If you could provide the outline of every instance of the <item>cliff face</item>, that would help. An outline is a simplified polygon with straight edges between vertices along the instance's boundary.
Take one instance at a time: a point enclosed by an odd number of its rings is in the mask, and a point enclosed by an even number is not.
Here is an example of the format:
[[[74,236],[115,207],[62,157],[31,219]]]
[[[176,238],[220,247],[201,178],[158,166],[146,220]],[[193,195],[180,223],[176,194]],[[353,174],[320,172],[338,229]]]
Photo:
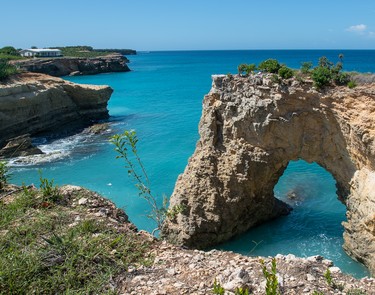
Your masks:
[[[200,137],[195,150],[183,174],[179,176],[170,204],[172,207],[179,204],[184,204],[184,211],[165,223],[163,234],[176,243],[194,247],[204,247],[224,241],[266,220],[284,213],[289,209],[283,204],[274,198],[273,189],[290,160],[304,159],[309,162],[316,162],[331,172],[337,182],[337,192],[341,201],[347,206],[347,220],[344,224],[344,247],[349,254],[363,262],[375,273],[375,146],[375,84],[362,86],[352,89],[337,87],[322,93],[315,91],[310,83],[301,84],[293,79],[282,85],[272,83],[269,75],[259,75],[246,78],[238,77],[214,76],[211,92],[204,98],[202,116],[199,127]]]
[[[127,65],[128,60],[122,54],[114,54],[106,56],[93,58],[72,58],[68,57],[60,58],[41,58],[24,60],[14,61],[12,62],[22,69],[26,71],[46,74],[57,77],[69,75],[88,75],[112,72],[124,72],[131,71]]]
[[[4,145],[6,140],[27,133],[32,134],[36,134],[40,132],[62,131],[64,128],[90,124],[94,121],[108,118],[107,103],[113,91],[109,86],[79,85],[61,79],[41,74],[26,73],[14,78],[6,84],[0,85],[0,146]]]

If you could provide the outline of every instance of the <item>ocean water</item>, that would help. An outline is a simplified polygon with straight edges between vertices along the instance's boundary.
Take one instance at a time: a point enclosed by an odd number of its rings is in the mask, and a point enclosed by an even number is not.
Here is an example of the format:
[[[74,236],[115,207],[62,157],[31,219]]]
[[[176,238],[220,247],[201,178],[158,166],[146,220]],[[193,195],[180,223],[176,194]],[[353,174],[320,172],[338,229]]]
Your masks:
[[[149,176],[153,193],[161,204],[162,196],[171,194],[177,177],[184,170],[188,159],[193,153],[198,137],[198,124],[201,114],[203,97],[211,88],[211,74],[235,73],[239,63],[257,63],[268,58],[275,58],[293,68],[299,68],[302,61],[312,61],[316,63],[323,54],[336,63],[339,53],[344,53],[344,69],[350,71],[375,72],[375,51],[334,51],[304,50],[269,51],[198,51],[156,52],[140,53],[135,56],[129,56],[131,72],[103,74],[94,76],[66,77],[70,81],[89,84],[109,85],[115,90],[109,102],[111,129],[109,134],[93,136],[77,135],[55,140],[40,138],[35,139],[41,148],[48,153],[48,157],[38,158],[16,159],[13,163],[13,182],[20,184],[39,183],[38,169],[43,170],[43,177],[54,179],[58,185],[69,184],[80,185],[96,191],[111,199],[120,207],[124,208],[132,221],[140,229],[152,231],[156,225],[147,217],[148,209],[146,202],[138,198],[138,193],[127,173],[123,162],[116,158],[116,154],[108,140],[109,135],[131,129],[136,130],[139,140],[138,150]],[[307,256],[321,254],[330,259],[344,271],[359,277],[369,274],[364,267],[347,256],[342,249],[343,239],[341,222],[345,220],[345,208],[337,199],[335,192],[335,181],[329,173],[316,164],[309,164],[301,160],[296,162],[291,162],[275,189],[276,196],[290,203],[295,209],[290,215],[262,225],[235,239],[217,247],[250,255],[269,255],[293,253],[298,256]],[[293,192],[297,197],[294,201],[287,198]]]

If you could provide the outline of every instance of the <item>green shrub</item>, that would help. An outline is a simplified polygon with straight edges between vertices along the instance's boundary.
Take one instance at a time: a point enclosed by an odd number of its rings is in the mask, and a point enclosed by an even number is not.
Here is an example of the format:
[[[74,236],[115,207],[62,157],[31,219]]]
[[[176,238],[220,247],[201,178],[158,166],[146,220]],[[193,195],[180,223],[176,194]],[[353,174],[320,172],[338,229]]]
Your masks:
[[[245,288],[236,288],[235,291],[235,295],[249,295],[249,290]]]
[[[225,294],[225,290],[220,284],[220,282],[219,284],[215,278],[215,280],[213,286],[213,294],[218,295],[223,295]]]
[[[357,85],[355,81],[352,80],[348,82],[347,86],[351,89],[355,88]]]
[[[6,46],[0,49],[0,54],[2,55],[19,56],[20,56],[19,52],[14,47],[10,46]]]
[[[239,75],[244,76],[246,76],[255,71],[257,67],[256,66],[255,64],[240,64],[238,67],[238,71]]]
[[[309,74],[311,71],[311,67],[312,69],[313,63],[311,62],[303,62],[301,65],[301,72],[304,74]]]
[[[255,64],[249,64],[246,66],[246,70],[245,70],[247,75],[249,75],[249,74],[254,72],[257,68]]]
[[[278,73],[278,72],[281,67],[281,66],[277,60],[273,59],[269,59],[260,63],[258,67],[259,70],[271,73]]]
[[[10,64],[6,61],[2,60],[0,60],[0,81],[4,81],[5,80],[10,76],[17,73],[18,71],[16,67]]]
[[[329,61],[327,57],[323,56],[319,58],[318,66],[321,67],[325,68],[329,68],[330,69],[333,65],[334,64],[330,61]]]
[[[336,85],[346,85],[350,82],[351,78],[351,76],[347,73],[338,72],[334,77],[334,81]]]
[[[278,74],[281,78],[286,79],[292,78],[294,75],[294,71],[291,69],[285,66],[283,66],[278,70]]]
[[[49,180],[45,178],[43,178],[41,169],[40,171],[39,169],[40,188],[43,197],[43,201],[48,202],[57,202],[61,197],[59,193],[58,186],[54,184],[54,180]]]
[[[261,259],[260,262],[262,266],[262,271],[264,276],[266,280],[266,295],[279,295],[280,293],[278,289],[278,280],[276,274],[277,274],[276,265],[276,259],[274,258],[273,257],[271,267],[271,271],[268,271],[264,261],[265,260]]]
[[[247,66],[246,64],[240,64],[238,67],[238,71],[239,75],[245,75]]]
[[[8,182],[11,176],[9,173],[9,167],[6,162],[2,161],[0,161],[0,190],[2,190]]]
[[[329,85],[331,82],[333,77],[332,73],[330,69],[326,67],[319,66],[315,68],[314,68],[312,72],[312,78],[316,87],[320,89],[321,88],[324,86]]]

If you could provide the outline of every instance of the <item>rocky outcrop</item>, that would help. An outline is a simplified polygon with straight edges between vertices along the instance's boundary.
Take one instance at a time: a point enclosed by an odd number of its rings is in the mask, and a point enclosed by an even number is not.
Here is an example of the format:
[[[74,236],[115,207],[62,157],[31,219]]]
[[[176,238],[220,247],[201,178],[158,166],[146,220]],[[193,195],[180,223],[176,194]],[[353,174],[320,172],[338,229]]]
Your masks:
[[[126,57],[120,54],[113,54],[105,56],[92,58],[69,57],[55,58],[39,58],[13,61],[12,63],[17,65],[21,69],[26,71],[45,74],[57,77],[71,75],[88,75],[112,72],[126,72],[130,70],[126,63],[129,62]]]
[[[266,294],[266,280],[262,271],[261,258],[264,262],[269,272],[271,268],[271,258],[251,257],[229,252],[214,250],[209,251],[189,250],[178,248],[166,243],[154,247],[151,253],[154,258],[154,264],[147,268],[137,267],[132,267],[128,270],[129,274],[123,281],[123,285],[119,293],[124,294],[172,294],[201,295],[214,294],[213,287],[215,281],[223,287],[226,295],[240,294],[235,289],[242,288],[252,294],[262,295]],[[276,272],[279,294],[374,294],[375,279],[366,277],[359,280],[341,272],[339,268],[334,266],[332,262],[320,256],[314,256],[306,258],[299,258],[292,255],[278,255],[276,257]],[[329,285],[324,275],[328,269],[330,269],[333,285]]]
[[[58,259],[63,252],[58,252],[55,244],[36,243],[31,253],[29,243],[17,243],[24,249],[23,258],[28,262],[28,255],[32,255],[41,248],[45,254],[40,256],[44,263],[43,268],[50,274],[68,264],[71,273],[79,273],[89,268],[97,271],[89,272],[95,278],[101,281],[96,285],[96,293],[104,293],[97,290],[110,290],[116,294],[132,295],[137,294],[159,294],[172,295],[176,294],[199,295],[213,294],[213,286],[215,281],[223,287],[226,295],[237,294],[236,289],[241,288],[257,295],[266,294],[266,280],[263,270],[263,265],[271,272],[271,258],[245,256],[231,252],[213,250],[209,251],[187,250],[156,239],[144,231],[137,232],[136,227],[129,222],[127,214],[112,202],[94,192],[78,186],[66,185],[58,188],[58,197],[54,202],[52,198],[46,198],[33,185],[25,186],[6,185],[0,192],[0,204],[3,210],[20,198],[20,193],[27,192],[33,196],[18,212],[6,226],[0,227],[0,237],[6,237],[9,245],[14,238],[14,232],[18,233],[20,224],[26,220],[37,241],[46,241],[50,236],[65,237],[66,230],[76,230],[83,236],[80,246],[74,244],[73,250],[78,248],[82,257],[86,254],[90,256],[84,263],[64,264],[64,259]],[[319,256],[300,258],[290,255],[279,255],[275,256],[278,294],[352,294],[374,294],[375,286],[375,279],[366,277],[361,279],[356,279],[341,272],[331,261]],[[12,280],[2,280],[13,284],[15,280],[22,282],[23,290],[33,290],[42,288],[43,281],[32,281],[32,286],[17,270],[18,265],[8,263],[12,271]],[[114,265],[119,257],[121,262],[116,272],[109,270],[110,279],[102,280],[102,265],[107,261]],[[108,242],[108,247],[101,247],[97,240],[103,235]],[[331,273],[332,284],[328,284],[325,274],[328,268]],[[64,293],[70,287],[64,284],[58,287],[58,292]],[[14,260],[14,256],[8,254],[4,262]],[[40,230],[41,222],[48,224],[44,230]],[[90,246],[91,244],[100,246],[97,251]],[[89,287],[86,279],[86,285],[79,286],[84,290]],[[21,242],[23,230],[17,237]],[[143,262],[138,262],[135,257],[141,257]],[[7,285],[3,282],[2,287],[7,291]],[[124,243],[128,247],[129,251],[124,251]],[[13,254],[13,248],[6,253]],[[51,218],[54,222],[51,229]],[[126,268],[122,267],[126,262]]]
[[[200,137],[195,150],[183,174],[179,176],[169,206],[182,205],[183,211],[167,220],[162,233],[170,240],[178,244],[201,248],[227,240],[266,220],[283,213],[284,205],[274,198],[273,189],[290,160],[304,159],[309,162],[316,162],[331,172],[336,181],[338,197],[347,206],[347,222],[345,222],[344,247],[351,256],[367,265],[371,271],[375,274],[375,143],[375,84],[366,85],[351,89],[344,87],[329,88],[322,92],[317,92],[310,82],[301,83],[295,80],[284,81],[280,84],[274,84],[270,76],[260,74],[248,77],[214,76],[211,92],[204,98],[202,116],[199,127]]]
[[[73,83],[57,78],[41,74],[25,73],[15,77],[6,84],[0,84],[0,147],[4,145],[7,140],[14,137],[25,134],[29,134],[34,135],[41,132],[48,132],[61,133],[65,130],[86,126],[96,121],[109,118],[108,114],[107,103],[113,91],[110,87],[105,86],[82,85]]]
[[[6,145],[1,149],[0,150],[0,159],[3,158],[9,158],[23,156],[35,155],[39,154],[43,154],[43,152],[32,144],[32,140],[29,134],[25,134],[11,139],[7,141]]]

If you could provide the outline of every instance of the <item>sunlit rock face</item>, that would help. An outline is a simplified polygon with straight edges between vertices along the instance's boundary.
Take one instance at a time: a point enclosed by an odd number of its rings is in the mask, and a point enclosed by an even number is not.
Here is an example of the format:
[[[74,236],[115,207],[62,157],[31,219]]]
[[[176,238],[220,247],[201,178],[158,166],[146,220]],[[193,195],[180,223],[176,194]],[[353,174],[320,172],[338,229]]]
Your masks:
[[[178,244],[201,248],[219,243],[243,232],[260,223],[288,212],[289,208],[274,197],[273,189],[290,161],[300,159],[310,162],[316,162],[332,173],[336,181],[338,197],[346,205],[348,221],[344,223],[345,231],[344,235],[346,252],[364,263],[375,273],[375,146],[374,142],[375,124],[375,84],[366,85],[351,89],[344,87],[337,87],[316,91],[310,81],[299,82],[293,79],[278,84],[273,82],[270,75],[258,74],[249,77],[229,76],[213,76],[212,89],[203,101],[203,111],[199,127],[200,137],[195,150],[183,174],[179,176],[169,206],[183,205],[183,211],[178,214],[172,214],[165,223],[163,234],[170,240]]]
[[[107,105],[113,90],[108,86],[84,85],[72,83],[61,79],[42,74],[30,73],[22,73],[5,82],[0,85],[0,148],[4,145],[8,139],[22,135],[27,134],[35,135],[41,132],[62,133],[66,130],[89,125],[96,121],[106,119],[109,117]]]

